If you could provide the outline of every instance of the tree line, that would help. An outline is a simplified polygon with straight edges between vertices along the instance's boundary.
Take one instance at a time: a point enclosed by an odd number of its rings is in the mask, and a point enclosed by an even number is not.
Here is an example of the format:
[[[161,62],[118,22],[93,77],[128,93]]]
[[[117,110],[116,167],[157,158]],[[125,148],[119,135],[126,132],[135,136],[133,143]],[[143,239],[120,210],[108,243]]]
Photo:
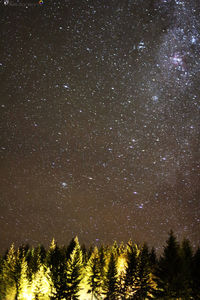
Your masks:
[[[41,245],[34,248],[28,245],[22,246],[17,249],[12,245],[0,259],[0,299],[10,300],[15,299],[21,300],[70,299],[80,299],[84,300],[107,299],[111,300],[126,299],[200,299],[200,248],[193,252],[189,239],[184,239],[180,244],[172,231],[171,231],[164,246],[162,255],[158,256],[154,248],[149,248],[147,244],[140,246],[130,241],[126,245],[122,243],[119,245],[115,242],[109,246],[101,245],[100,247],[92,246],[88,248],[80,244],[77,237],[73,238],[67,247],[58,245],[53,238],[50,246],[47,250]]]

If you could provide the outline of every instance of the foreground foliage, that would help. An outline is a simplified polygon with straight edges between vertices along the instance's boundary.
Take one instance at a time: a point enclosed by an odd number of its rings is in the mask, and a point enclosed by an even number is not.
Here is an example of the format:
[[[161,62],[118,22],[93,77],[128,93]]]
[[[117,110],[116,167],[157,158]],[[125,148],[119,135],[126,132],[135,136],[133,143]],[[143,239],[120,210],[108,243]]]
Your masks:
[[[154,248],[150,250],[146,244],[139,246],[130,241],[125,245],[119,245],[115,242],[112,246],[91,247],[88,251],[85,246],[80,246],[79,242],[77,237],[73,239],[67,247],[59,247],[54,239],[47,251],[42,245],[35,248],[31,248],[27,245],[16,249],[13,244],[3,257],[0,257],[0,299],[38,300],[53,299],[69,299],[73,300],[78,299],[107,299],[111,300],[120,299],[200,299],[200,247],[193,253],[189,240],[183,240],[180,245],[171,230],[162,254],[158,259]]]

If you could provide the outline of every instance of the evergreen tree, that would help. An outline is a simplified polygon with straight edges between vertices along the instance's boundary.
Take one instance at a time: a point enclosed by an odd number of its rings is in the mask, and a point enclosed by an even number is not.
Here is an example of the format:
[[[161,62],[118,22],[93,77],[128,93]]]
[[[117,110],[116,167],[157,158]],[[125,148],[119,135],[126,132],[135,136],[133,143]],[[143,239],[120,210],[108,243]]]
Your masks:
[[[149,252],[147,244],[144,244],[144,245],[139,255],[137,276],[135,284],[135,292],[133,298],[136,299],[150,299],[154,298],[153,295],[154,291],[156,287],[156,283],[154,282],[150,267],[150,259]]]
[[[3,281],[5,286],[6,292],[7,294],[9,290],[15,290],[15,299],[18,299],[19,289],[19,282],[21,271],[21,265],[20,254],[19,250],[15,251],[14,247],[14,243],[10,248],[8,252],[4,261],[2,273],[3,275]]]
[[[117,270],[116,259],[113,253],[111,253],[110,260],[109,259],[108,269],[106,274],[105,283],[105,288],[104,286],[105,293],[104,293],[106,297],[105,299],[112,300],[116,300],[118,296],[118,274]]]
[[[200,299],[200,248],[198,248],[195,253],[192,260],[192,293],[193,299],[198,300]]]
[[[78,299],[78,297],[80,289],[80,284],[82,277],[82,254],[80,246],[78,240],[77,236],[74,240],[75,244],[75,246],[66,264],[66,271],[65,275],[66,279],[66,287],[63,296],[67,299],[74,300]]]
[[[189,240],[185,239],[182,242],[180,251],[181,259],[181,275],[180,273],[181,278],[180,279],[182,284],[181,291],[181,297],[185,299],[189,299],[190,297],[192,286],[191,287],[192,281],[192,273],[191,275],[192,269],[192,257],[193,255],[191,246]]]
[[[99,250],[99,258],[100,270],[101,278],[104,282],[105,273],[106,257],[105,250],[103,246],[101,246]]]
[[[88,265],[88,274],[89,272],[88,279],[88,283],[90,288],[87,293],[91,293],[91,298],[92,300],[95,295],[97,299],[101,292],[102,281],[100,267],[100,262],[99,257],[98,250],[95,246],[94,251],[89,260]]]
[[[166,244],[167,244],[164,248],[164,252],[160,259],[158,264],[158,268],[156,272],[157,277],[158,291],[157,293],[159,297],[163,297],[163,299],[172,299],[180,297],[181,293],[182,284],[181,281],[181,264],[180,251],[180,247],[172,231],[170,231],[168,240],[167,240]]]
[[[21,266],[21,272],[19,280],[19,289],[18,300],[26,300],[29,294],[30,296],[31,294],[31,288],[30,283],[28,279],[27,272],[27,263],[24,256],[23,255]],[[29,298],[30,300],[30,297]]]
[[[64,297],[66,288],[66,267],[67,269],[66,262],[66,252],[64,248],[60,248],[57,244],[53,238],[50,248],[49,253],[48,251],[46,259],[47,261],[47,265],[49,268],[52,281],[56,290],[56,293],[54,298],[52,295],[52,299],[61,299]]]
[[[32,248],[31,250],[30,248],[26,255],[26,259],[28,266],[28,272],[27,272],[29,280],[31,280],[33,275],[39,270],[40,265],[41,261],[41,257],[39,248]]]
[[[76,241],[79,239],[76,237],[72,239],[69,244],[66,250],[66,258],[69,259],[71,254],[76,246]]]
[[[154,272],[155,269],[157,264],[157,259],[156,252],[154,247],[152,247],[151,252],[149,254],[149,260],[151,268]]]
[[[127,246],[127,264],[125,272],[125,276],[123,281],[123,285],[121,287],[122,294],[125,299],[132,299],[136,289],[137,278],[138,266],[138,260],[139,250],[136,245],[133,245],[132,242],[129,242]]]
[[[33,275],[32,284],[31,289],[32,287],[33,294],[35,298],[33,299],[42,299],[45,297],[49,299],[53,297],[55,297],[53,299],[62,299],[58,297],[56,298],[56,290],[52,281],[50,273],[50,269],[41,264],[38,271]]]
[[[6,295],[6,287],[4,282],[3,273],[3,268],[4,260],[2,256],[0,256],[0,300],[1,300],[5,299]]]

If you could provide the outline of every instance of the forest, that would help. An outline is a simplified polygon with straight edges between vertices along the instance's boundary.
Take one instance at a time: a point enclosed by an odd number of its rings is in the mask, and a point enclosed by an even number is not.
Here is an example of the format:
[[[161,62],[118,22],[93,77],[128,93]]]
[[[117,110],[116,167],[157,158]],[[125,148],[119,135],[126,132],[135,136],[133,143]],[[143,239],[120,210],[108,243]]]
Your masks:
[[[0,259],[0,299],[11,300],[17,299],[21,300],[74,299],[90,300],[103,299],[196,299],[200,299],[200,248],[193,250],[190,241],[186,238],[179,243],[174,233],[171,230],[163,248],[162,253],[158,255],[154,248],[150,248],[145,242],[143,245],[138,245],[130,240],[127,244],[114,242],[112,245],[90,246],[80,245],[78,238],[76,237],[72,239],[68,246],[59,246],[53,238],[49,250],[41,245],[32,248],[28,245],[24,245],[17,248],[13,244]]]

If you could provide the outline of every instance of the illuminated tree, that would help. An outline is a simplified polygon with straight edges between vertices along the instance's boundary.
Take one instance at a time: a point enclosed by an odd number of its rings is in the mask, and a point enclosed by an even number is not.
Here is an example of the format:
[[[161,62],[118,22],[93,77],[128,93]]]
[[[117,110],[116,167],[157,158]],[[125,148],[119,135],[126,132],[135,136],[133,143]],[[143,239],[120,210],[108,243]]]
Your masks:
[[[125,273],[123,286],[122,293],[125,298],[133,296],[135,292],[137,285],[136,287],[137,280],[138,262],[139,250],[137,246],[132,244],[132,242],[129,242],[127,246],[127,260]]]
[[[29,280],[31,280],[33,275],[38,271],[40,266],[42,257],[41,258],[40,249],[40,245],[39,247],[30,249],[29,250],[26,255],[26,260],[28,265],[28,269],[27,272]]]
[[[28,279],[27,274],[27,263],[25,259],[25,257],[23,257],[21,265],[21,273],[19,281],[19,289],[18,300],[29,300],[33,299],[34,296],[33,295],[31,292],[31,285]]]
[[[6,293],[6,288],[3,276],[3,269],[4,261],[2,256],[0,256],[0,300],[1,300],[5,299]]]
[[[64,297],[67,299],[75,300],[79,298],[78,297],[80,289],[80,284],[82,277],[82,253],[78,240],[77,236],[74,240],[75,244],[75,246],[66,264],[66,270],[65,274],[66,280],[66,287],[64,293]]]
[[[56,295],[56,291],[50,275],[50,271],[49,268],[48,268],[43,265],[41,265],[39,269],[33,277],[32,282],[32,291],[35,297],[35,299],[41,299],[45,296],[51,298],[54,294],[54,296]]]
[[[10,248],[8,252],[4,261],[2,272],[3,280],[4,283],[6,288],[6,293],[9,293],[10,290],[15,291],[15,299],[18,299],[19,289],[19,282],[21,271],[21,265],[20,254],[19,250],[15,251],[14,247],[14,243]]]
[[[113,253],[111,253],[110,260],[109,259],[108,269],[106,273],[105,284],[104,288],[105,292],[104,293],[106,297],[105,299],[112,300],[116,300],[118,296],[118,276],[116,259]]]
[[[98,250],[99,249],[95,248],[92,255],[91,256],[88,263],[88,274],[89,272],[88,279],[88,283],[90,288],[87,293],[91,293],[91,298],[92,300],[94,296],[98,297],[100,295],[101,291],[102,279],[101,277],[100,264]]]

